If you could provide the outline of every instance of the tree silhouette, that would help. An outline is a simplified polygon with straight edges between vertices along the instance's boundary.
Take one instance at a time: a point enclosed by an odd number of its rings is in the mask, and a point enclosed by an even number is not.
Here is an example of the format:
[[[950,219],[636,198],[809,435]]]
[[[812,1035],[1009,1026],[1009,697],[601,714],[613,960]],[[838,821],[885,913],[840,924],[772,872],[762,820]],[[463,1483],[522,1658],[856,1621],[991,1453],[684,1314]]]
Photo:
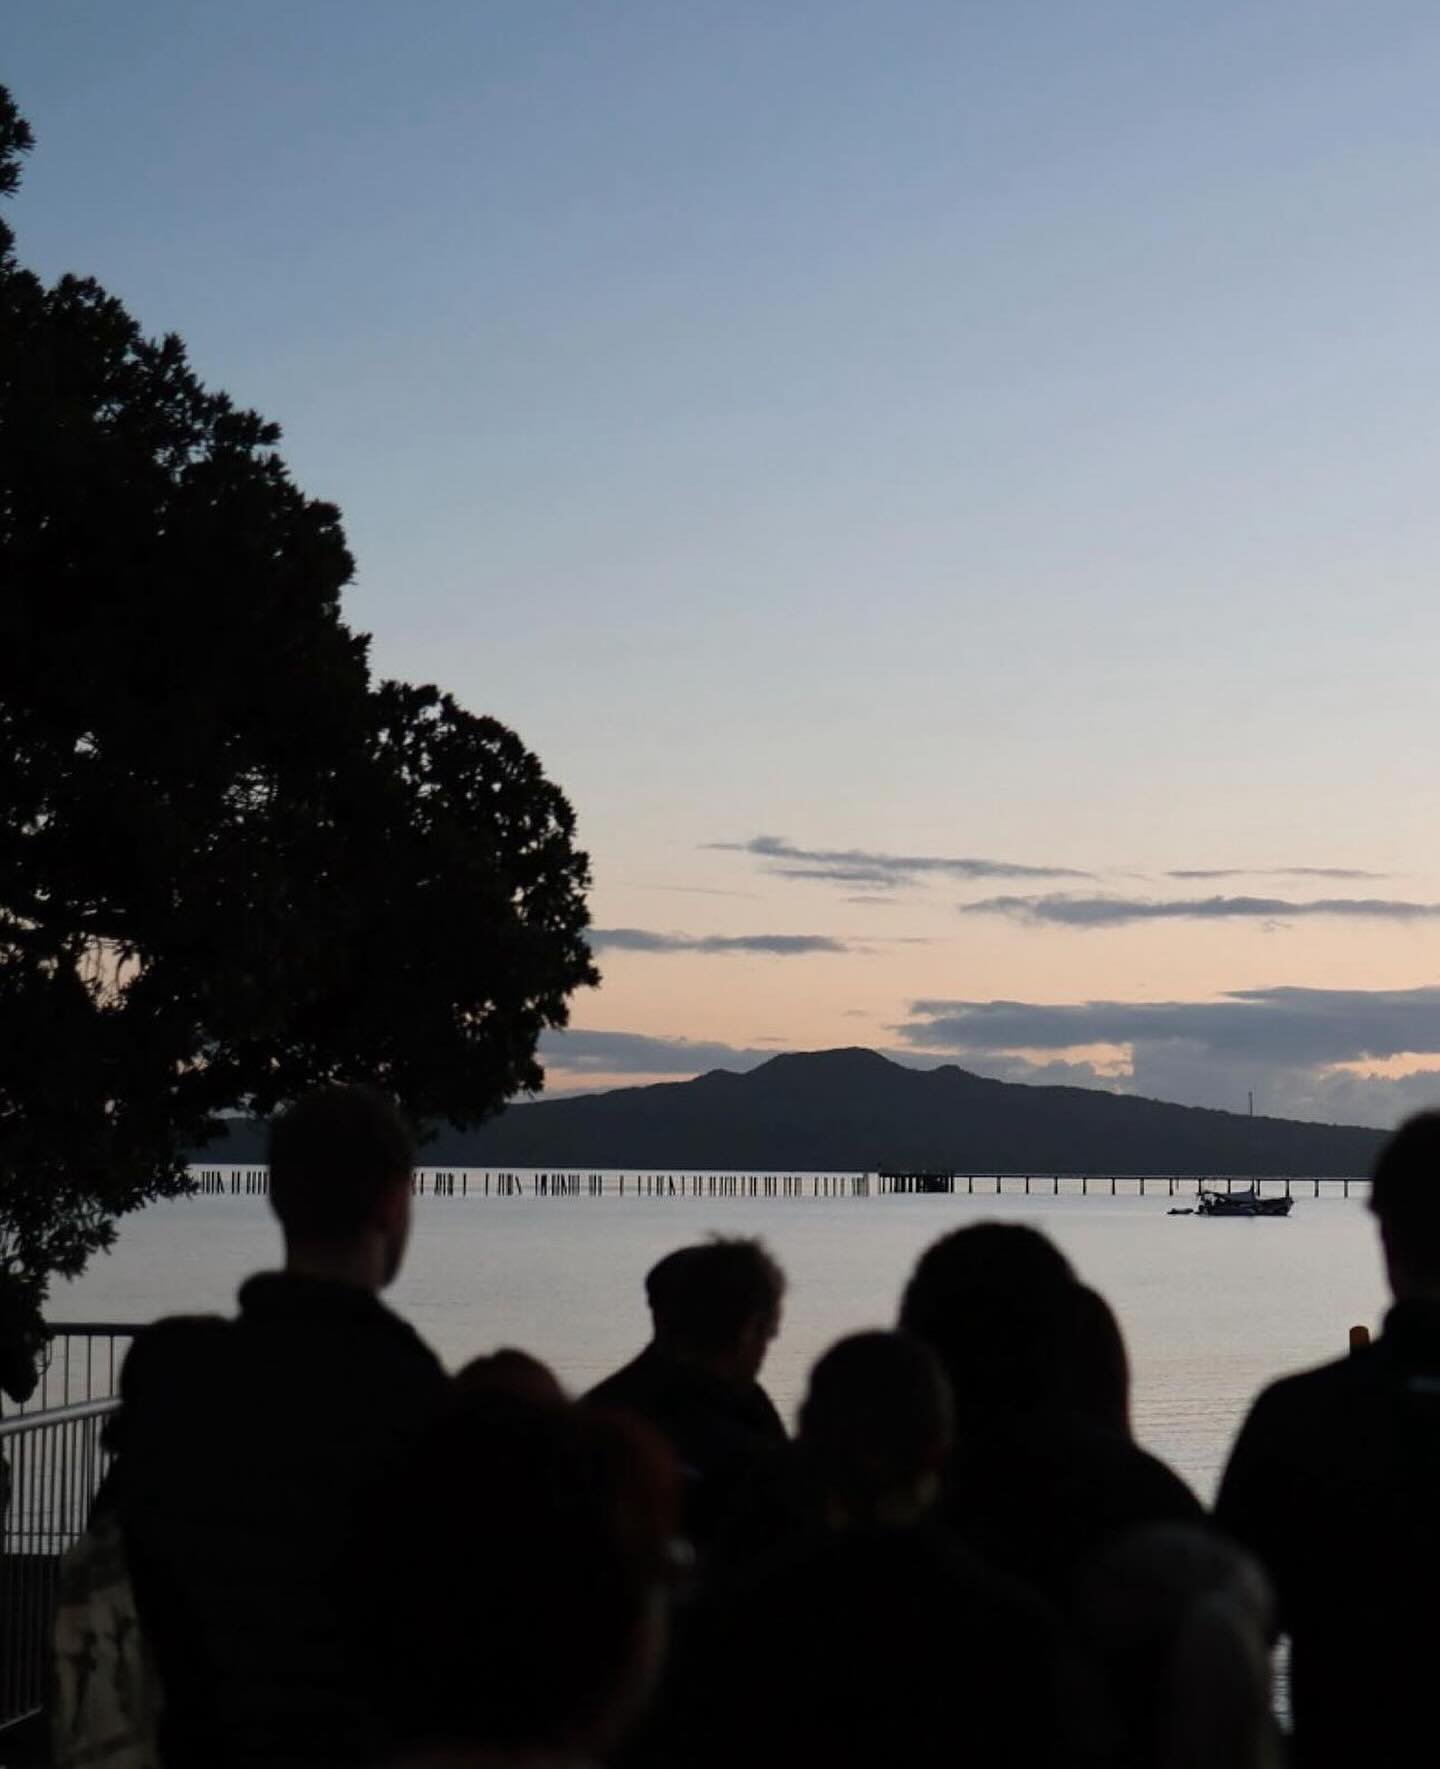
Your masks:
[[[50,288],[16,263],[12,232],[0,222],[0,1069],[0,1272],[38,1297],[50,1273],[72,1275],[112,1239],[117,1215],[186,1186],[181,1151],[200,1144],[226,1109],[266,1111],[317,1081],[362,1078],[393,1089],[417,1121],[480,1122],[516,1091],[541,1085],[534,1047],[543,1028],[565,1024],[569,992],[598,980],[583,937],[588,869],[569,805],[514,734],[431,688],[370,681],[366,642],[340,620],[340,593],[353,572],[337,509],[302,494],[276,452],[279,429],[200,385],[176,336],[153,341],[95,281],[66,276]],[[0,87],[0,195],[14,191],[31,132]]]

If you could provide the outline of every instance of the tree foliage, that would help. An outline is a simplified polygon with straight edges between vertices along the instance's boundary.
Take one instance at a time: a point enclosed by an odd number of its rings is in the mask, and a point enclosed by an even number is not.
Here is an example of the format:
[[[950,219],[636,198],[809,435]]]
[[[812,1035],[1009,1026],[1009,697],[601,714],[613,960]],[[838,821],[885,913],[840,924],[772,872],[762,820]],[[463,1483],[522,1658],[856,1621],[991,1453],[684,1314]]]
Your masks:
[[[37,1289],[51,1273],[71,1275],[111,1239],[118,1214],[186,1186],[182,1157],[231,1108],[265,1111],[321,1080],[364,1079],[392,1089],[416,1119],[473,1124],[543,1078],[534,1054],[540,1031],[565,1023],[569,993],[597,979],[584,938],[588,869],[569,806],[513,732],[431,688],[370,680],[366,641],[342,623],[339,597],[353,570],[337,510],[297,489],[276,450],[279,429],[201,385],[177,336],[153,341],[95,281],[68,276],[49,287],[17,263],[8,227],[0,239],[0,1268]],[[0,88],[0,194],[13,190],[30,131]]]

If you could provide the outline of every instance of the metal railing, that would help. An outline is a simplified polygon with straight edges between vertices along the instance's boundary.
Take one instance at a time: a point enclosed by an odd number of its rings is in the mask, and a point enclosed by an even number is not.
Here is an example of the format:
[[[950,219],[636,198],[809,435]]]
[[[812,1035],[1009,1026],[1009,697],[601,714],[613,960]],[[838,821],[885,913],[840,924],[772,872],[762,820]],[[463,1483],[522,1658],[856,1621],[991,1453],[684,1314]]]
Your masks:
[[[80,1322],[53,1324],[47,1327],[49,1341],[41,1365],[36,1389],[23,1405],[2,1408],[7,1416],[27,1417],[94,1400],[106,1400],[118,1397],[120,1371],[125,1355],[141,1327],[134,1324]]]
[[[0,1686],[0,1733],[42,1709],[48,1684],[50,1649],[61,1558],[83,1531],[110,1460],[102,1428],[119,1403],[107,1397],[0,1421]]]

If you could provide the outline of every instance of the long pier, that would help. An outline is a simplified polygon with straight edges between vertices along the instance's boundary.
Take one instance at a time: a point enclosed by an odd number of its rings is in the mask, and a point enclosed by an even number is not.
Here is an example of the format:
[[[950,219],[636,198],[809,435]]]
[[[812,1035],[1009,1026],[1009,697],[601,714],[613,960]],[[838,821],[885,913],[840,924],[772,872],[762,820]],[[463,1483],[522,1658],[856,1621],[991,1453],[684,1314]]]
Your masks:
[[[626,1198],[850,1199],[877,1196],[956,1195],[974,1196],[1193,1197],[1203,1190],[1228,1193],[1253,1187],[1267,1197],[1368,1197],[1368,1180],[1361,1178],[1170,1174],[1062,1174],[980,1173],[945,1170],[886,1170],[863,1173],[726,1173],[674,1171],[520,1170],[432,1167],[416,1169],[412,1182],[414,1195],[441,1198],[473,1197]],[[190,1168],[196,1194],[204,1196],[268,1195],[269,1177],[265,1167],[197,1166]]]

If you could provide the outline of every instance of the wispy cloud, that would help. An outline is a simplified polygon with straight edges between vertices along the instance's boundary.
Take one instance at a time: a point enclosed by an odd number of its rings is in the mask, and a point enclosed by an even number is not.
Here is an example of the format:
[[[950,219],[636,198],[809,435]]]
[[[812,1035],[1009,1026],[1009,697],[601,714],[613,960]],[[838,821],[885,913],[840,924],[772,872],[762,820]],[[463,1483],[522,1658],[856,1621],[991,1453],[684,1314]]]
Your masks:
[[[708,850],[744,853],[764,862],[766,872],[775,877],[884,889],[912,886],[928,876],[973,880],[1009,878],[1081,879],[1093,876],[1089,873],[1071,868],[974,857],[898,854],[875,850],[804,848],[780,836],[758,835],[743,841],[706,843]]]
[[[1338,880],[1380,880],[1390,875],[1383,873],[1351,868],[1312,866],[1281,866],[1253,868],[1197,868],[1169,870],[1164,876],[1172,879],[1198,881],[1253,877],[1308,877]]]
[[[753,901],[758,900],[758,892],[735,890],[679,884],[653,883],[641,883],[630,888],[677,894],[690,894]]]
[[[731,936],[666,933],[634,928],[589,929],[587,939],[593,949],[652,954],[696,953],[707,954],[750,954],[782,957],[842,953],[853,950],[846,942],[828,935],[767,933]]]
[[[1079,928],[1111,927],[1158,920],[1207,920],[1256,919],[1274,922],[1319,917],[1410,922],[1440,918],[1440,904],[1378,898],[1333,898],[1303,901],[1259,896],[1217,896],[1173,900],[1112,896],[1083,896],[1070,893],[997,896],[958,906],[966,915],[1000,915],[1025,922]]]

